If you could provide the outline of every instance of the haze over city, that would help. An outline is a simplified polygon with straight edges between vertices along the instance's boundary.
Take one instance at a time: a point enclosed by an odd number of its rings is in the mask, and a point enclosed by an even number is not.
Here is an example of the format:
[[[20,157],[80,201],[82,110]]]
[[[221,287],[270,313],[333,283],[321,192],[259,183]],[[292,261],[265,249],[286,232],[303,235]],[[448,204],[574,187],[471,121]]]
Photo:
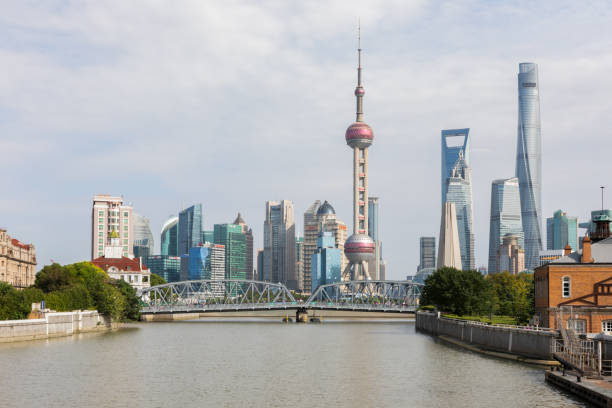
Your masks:
[[[233,221],[239,211],[255,233],[255,248],[261,247],[266,200],[291,200],[295,204],[296,226],[301,235],[303,211],[315,200],[329,200],[342,221],[351,225],[351,155],[343,136],[354,117],[357,20],[361,18],[366,118],[377,138],[370,151],[369,194],[380,197],[381,236],[389,279],[402,279],[413,273],[419,260],[418,237],[438,234],[440,225],[440,130],[470,127],[476,266],[487,265],[491,180],[514,176],[517,134],[517,64],[530,61],[539,65],[542,126],[543,219],[559,208],[585,222],[600,205],[599,186],[608,183],[610,142],[608,125],[612,36],[608,3],[545,2],[533,4],[474,2],[365,2],[319,3],[216,3],[182,2],[177,4],[151,3],[144,9],[136,2],[75,3],[47,2],[34,7],[21,3],[5,4],[0,19],[0,60],[4,73],[0,86],[1,171],[5,194],[0,195],[1,226],[36,247],[40,267],[54,260],[65,264],[90,258],[91,198],[98,193],[121,195],[149,219],[159,248],[159,230],[167,216],[195,203],[203,203],[205,227]]]

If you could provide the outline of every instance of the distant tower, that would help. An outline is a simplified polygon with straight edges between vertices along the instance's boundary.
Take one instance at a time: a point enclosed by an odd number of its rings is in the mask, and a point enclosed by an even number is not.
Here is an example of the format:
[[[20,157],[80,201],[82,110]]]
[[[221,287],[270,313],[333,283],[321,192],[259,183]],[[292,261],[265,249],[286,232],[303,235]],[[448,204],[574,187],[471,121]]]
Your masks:
[[[437,268],[446,267],[452,267],[457,269],[461,269],[462,265],[460,253],[460,247],[455,206],[455,204],[451,202],[446,202],[443,207],[442,211],[437,264]]]
[[[134,230],[133,253],[135,257],[145,258],[150,255],[154,255],[154,240],[153,235],[150,229],[150,221],[149,219],[134,212],[133,214]]]
[[[296,290],[299,288],[296,267],[296,253],[295,234],[294,207],[292,202],[287,200],[281,200],[280,202],[266,201],[266,217],[263,230],[264,245],[263,262],[263,280],[276,283],[280,282],[286,285],[290,290]]]
[[[518,78],[518,122],[516,176],[519,182],[521,207],[525,249],[525,268],[531,270],[539,266],[539,252],[542,248],[541,220],[542,216],[541,197],[542,182],[541,177],[541,133],[538,70],[536,63],[520,63]]]
[[[344,251],[349,263],[344,272],[344,279],[348,278],[357,280],[372,279],[368,271],[368,263],[375,259],[376,244],[368,234],[368,148],[372,144],[374,135],[372,129],[363,120],[363,97],[365,93],[361,80],[362,76],[360,38],[359,34],[358,51],[358,82],[355,90],[356,102],[356,121],[347,128],[345,138],[348,145],[353,151],[353,234],[346,240]]]
[[[242,217],[239,212],[234,222],[235,225],[240,225],[245,235],[246,245],[246,260],[245,279],[250,280],[254,279],[253,251],[253,234],[252,230],[246,223]],[[204,231],[204,236],[206,233]]]
[[[519,182],[516,177],[505,179],[497,179],[492,182],[491,193],[489,248],[488,272],[492,274],[498,272],[498,267],[497,263],[499,247],[503,244],[503,237],[507,234],[516,235],[519,247],[524,248],[523,230],[521,218],[520,196],[519,189]]]

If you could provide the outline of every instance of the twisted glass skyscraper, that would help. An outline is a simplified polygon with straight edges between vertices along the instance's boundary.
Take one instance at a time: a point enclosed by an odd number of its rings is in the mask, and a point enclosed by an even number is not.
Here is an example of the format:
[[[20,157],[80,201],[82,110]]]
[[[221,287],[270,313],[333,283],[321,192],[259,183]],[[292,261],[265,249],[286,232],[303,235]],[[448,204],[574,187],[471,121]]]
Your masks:
[[[519,182],[517,178],[513,178],[496,180],[492,181],[491,200],[490,225],[489,250],[488,274],[499,272],[497,261],[497,253],[499,248],[503,241],[503,237],[507,234],[518,235],[518,245],[524,249],[524,242],[521,215],[520,195],[519,188]]]
[[[539,89],[537,64],[533,63],[520,63],[518,77],[518,127],[516,173],[519,183],[522,221],[525,247],[525,267],[532,270],[539,265],[539,252],[542,248],[541,223],[541,135]]]
[[[469,128],[463,129],[450,129],[441,131],[441,155],[441,190],[442,206],[446,201],[446,181],[451,175],[452,170],[461,153],[465,162],[469,167],[470,163],[470,147]]]

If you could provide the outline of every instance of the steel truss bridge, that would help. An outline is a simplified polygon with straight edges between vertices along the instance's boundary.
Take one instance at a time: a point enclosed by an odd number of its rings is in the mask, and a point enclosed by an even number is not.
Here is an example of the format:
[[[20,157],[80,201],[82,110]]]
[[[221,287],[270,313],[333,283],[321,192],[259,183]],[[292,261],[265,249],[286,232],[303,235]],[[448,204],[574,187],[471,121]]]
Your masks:
[[[348,281],[322,285],[306,300],[296,300],[294,296],[283,284],[248,280],[196,280],[170,283],[143,289],[140,294],[141,314],[196,313],[219,312],[286,310],[306,311],[311,310],[329,310],[373,312],[414,313],[418,306],[422,285],[411,281]]]

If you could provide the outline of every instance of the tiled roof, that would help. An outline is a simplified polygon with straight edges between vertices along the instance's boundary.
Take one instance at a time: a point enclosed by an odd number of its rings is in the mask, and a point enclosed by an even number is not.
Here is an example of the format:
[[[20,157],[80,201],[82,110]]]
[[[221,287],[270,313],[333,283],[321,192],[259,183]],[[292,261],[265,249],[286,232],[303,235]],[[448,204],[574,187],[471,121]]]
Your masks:
[[[131,259],[126,257],[118,258],[111,258],[99,257],[90,262],[106,271],[111,267],[115,267],[121,271],[130,272],[147,272],[150,270],[144,265],[142,265],[142,271],[141,269],[140,262],[137,258]]]
[[[591,244],[591,256],[595,263],[612,263],[612,237]],[[580,263],[582,254],[581,250],[571,253],[556,260],[550,263],[557,264]]]

